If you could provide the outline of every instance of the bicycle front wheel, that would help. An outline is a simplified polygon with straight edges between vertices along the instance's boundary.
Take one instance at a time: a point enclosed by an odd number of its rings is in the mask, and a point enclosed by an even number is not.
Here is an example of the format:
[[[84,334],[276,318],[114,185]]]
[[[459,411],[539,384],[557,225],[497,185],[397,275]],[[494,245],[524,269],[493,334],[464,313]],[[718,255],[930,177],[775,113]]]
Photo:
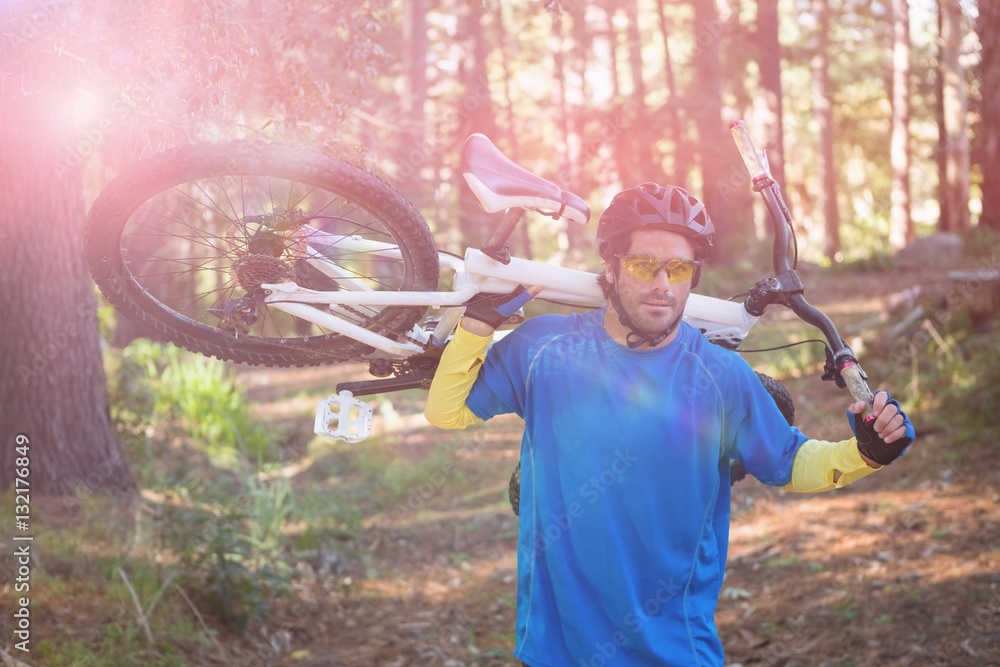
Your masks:
[[[349,162],[300,146],[238,142],[183,147],[151,157],[126,170],[102,191],[91,210],[87,228],[87,256],[94,279],[111,303],[152,335],[196,352],[236,362],[274,366],[318,365],[363,358],[372,348],[265,304],[263,284],[294,282],[303,287],[323,291],[435,290],[438,283],[438,257],[434,240],[424,220],[406,199],[384,181]],[[394,339],[400,340],[425,311],[426,307],[324,307],[334,314]]]

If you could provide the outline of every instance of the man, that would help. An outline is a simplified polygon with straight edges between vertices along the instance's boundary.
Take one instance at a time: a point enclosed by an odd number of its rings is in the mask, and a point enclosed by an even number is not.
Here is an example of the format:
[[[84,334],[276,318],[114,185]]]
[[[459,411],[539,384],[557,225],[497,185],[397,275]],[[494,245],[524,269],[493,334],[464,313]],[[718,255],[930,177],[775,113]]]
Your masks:
[[[520,531],[518,549],[518,614],[515,657],[532,667],[722,666],[724,653],[713,621],[727,556],[730,503],[729,461],[738,459],[759,481],[795,491],[821,492],[854,482],[898,457],[915,437],[911,423],[884,391],[876,394],[872,421],[854,420],[865,404],[850,405],[850,422],[859,437],[832,443],[809,439],[787,423],[751,369],[736,353],[713,345],[680,319],[690,290],[698,281],[701,260],[711,249],[714,227],[702,203],[680,188],[649,183],[618,193],[599,221],[596,246],[606,265],[600,281],[611,306],[581,315],[533,317],[487,351],[494,329],[525,296],[485,297],[472,304],[443,356],[428,397],[427,416],[432,425],[457,429],[501,413],[514,412],[526,420],[521,452]]]

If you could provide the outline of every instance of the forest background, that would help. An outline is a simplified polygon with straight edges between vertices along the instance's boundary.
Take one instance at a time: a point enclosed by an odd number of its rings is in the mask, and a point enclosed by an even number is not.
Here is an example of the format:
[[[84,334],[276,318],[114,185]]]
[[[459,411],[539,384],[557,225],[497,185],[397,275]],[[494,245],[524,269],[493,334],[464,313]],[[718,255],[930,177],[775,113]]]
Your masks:
[[[144,156],[186,143],[251,138],[308,143],[361,164],[392,182],[420,209],[443,250],[480,245],[496,220],[480,212],[457,169],[462,141],[473,132],[483,132],[522,165],[582,196],[598,214],[618,189],[649,180],[683,185],[704,199],[720,231],[712,268],[737,271],[766,256],[767,224],[727,132],[728,123],[744,117],[769,160],[795,217],[801,257],[834,271],[893,269],[893,254],[919,238],[941,232],[958,234],[989,263],[1000,223],[1000,4],[989,0],[654,0],[555,1],[381,0],[350,2],[168,0],[120,3],[73,0],[13,0],[0,9],[0,189],[7,204],[0,216],[0,423],[0,487],[13,487],[18,433],[32,439],[32,492],[90,502],[98,489],[151,490],[162,504],[168,483],[159,464],[171,440],[156,429],[194,428],[164,406],[192,389],[187,383],[165,391],[164,368],[193,366],[215,379],[214,391],[239,395],[231,369],[218,370],[159,348],[124,347],[141,334],[97,297],[81,255],[84,219],[90,202],[114,175]],[[235,474],[234,488],[275,511],[271,532],[253,534],[273,550],[262,556],[236,531],[238,546],[200,543],[172,547],[197,581],[219,584],[234,573],[205,556],[221,550],[252,577],[242,591],[248,609],[236,614],[247,625],[292,577],[286,573],[272,582],[260,574],[289,554],[283,496],[267,481],[267,465],[284,465],[289,452],[270,452],[266,466]],[[513,249],[526,256],[594,270],[593,229],[539,217],[523,227]],[[145,580],[156,600],[182,575],[152,564]],[[146,368],[141,385],[152,397],[145,411],[135,408],[128,371]],[[144,602],[131,614],[118,624],[152,638]],[[251,532],[261,517],[243,506],[233,525]],[[207,645],[217,635],[201,617],[192,631]],[[205,520],[187,515],[167,521],[173,529]],[[106,562],[100,576],[131,588]],[[301,433],[285,438],[290,449],[306,447]],[[210,400],[199,421],[223,410]],[[967,397],[984,384],[971,381],[960,386]],[[266,451],[276,437],[259,432]],[[314,537],[296,545],[315,551]],[[108,563],[127,563],[119,551]]]

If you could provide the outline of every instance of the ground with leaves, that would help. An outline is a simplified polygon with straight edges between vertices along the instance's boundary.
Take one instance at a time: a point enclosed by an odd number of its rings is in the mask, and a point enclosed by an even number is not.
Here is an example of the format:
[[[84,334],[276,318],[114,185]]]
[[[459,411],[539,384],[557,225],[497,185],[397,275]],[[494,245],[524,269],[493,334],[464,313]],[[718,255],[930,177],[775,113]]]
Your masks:
[[[256,476],[264,482],[286,479],[299,510],[279,518],[287,590],[267,600],[266,610],[237,632],[239,614],[179,575],[178,551],[157,551],[148,537],[176,508],[213,514],[180,492],[144,488],[129,504],[88,498],[34,500],[34,519],[44,532],[37,545],[32,594],[33,652],[25,657],[5,642],[0,664],[19,658],[32,665],[190,664],[396,666],[410,665],[481,666],[513,665],[517,521],[506,501],[507,478],[517,458],[521,422],[505,417],[465,432],[439,432],[422,421],[422,394],[413,391],[377,401],[376,437],[362,444],[328,443],[311,437],[311,413],[317,399],[360,366],[306,370],[239,369],[239,379],[256,402],[256,414],[281,441],[283,460]],[[917,405],[920,442],[903,460],[847,489],[818,496],[787,495],[748,479],[735,486],[729,564],[717,620],[730,665],[820,666],[1000,665],[1000,476],[996,417],[947,419],[946,389],[919,385],[968,372],[955,357],[992,342],[995,332],[954,338],[945,330],[919,325],[938,334],[940,345],[910,332],[908,340],[922,344],[918,373],[866,338],[850,341],[873,361],[868,370]],[[845,394],[818,379],[821,355],[798,349],[751,358],[755,365],[782,379],[795,398],[799,425],[812,436],[843,438]],[[206,465],[180,436],[152,432],[162,455],[147,465],[165,467],[188,488],[225,483],[226,476]],[[872,276],[842,277],[840,295],[826,294],[826,305],[846,331],[880,317],[888,303],[865,290]],[[780,339],[801,336],[794,322],[780,316],[769,324]],[[914,276],[877,274],[892,295],[907,287]],[[13,586],[0,580],[0,595],[10,601]]]

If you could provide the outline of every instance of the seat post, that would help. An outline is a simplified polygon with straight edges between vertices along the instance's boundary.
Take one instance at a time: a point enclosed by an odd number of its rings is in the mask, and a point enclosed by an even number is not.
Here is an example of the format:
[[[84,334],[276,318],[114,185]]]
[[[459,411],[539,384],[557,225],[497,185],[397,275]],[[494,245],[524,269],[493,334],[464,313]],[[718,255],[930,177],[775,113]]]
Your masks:
[[[507,210],[503,219],[489,240],[481,249],[484,254],[505,265],[510,263],[511,259],[509,239],[517,225],[524,216],[525,208],[515,207]]]

